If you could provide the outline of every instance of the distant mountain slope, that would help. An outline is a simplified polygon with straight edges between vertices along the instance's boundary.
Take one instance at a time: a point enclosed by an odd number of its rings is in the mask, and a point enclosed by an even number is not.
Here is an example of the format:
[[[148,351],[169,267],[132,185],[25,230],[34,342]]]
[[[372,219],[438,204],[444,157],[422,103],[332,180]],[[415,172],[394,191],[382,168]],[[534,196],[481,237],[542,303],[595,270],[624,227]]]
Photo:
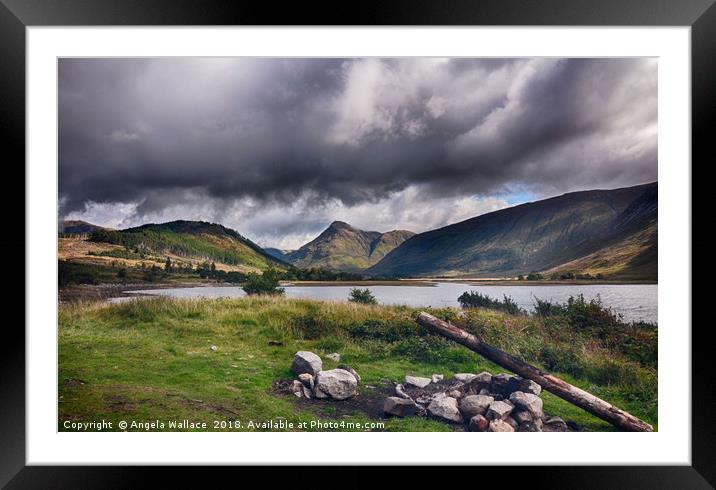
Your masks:
[[[96,230],[107,229],[81,220],[66,220],[59,222],[58,233],[62,235],[79,235],[88,234]]]
[[[442,228],[413,236],[389,253],[379,263],[367,270],[368,274],[398,276],[468,276],[485,277],[523,274],[535,271],[551,271],[580,269],[602,270],[612,277],[646,277],[656,279],[658,183],[652,183],[628,188],[577,192],[493,212]]]
[[[269,247],[263,249],[266,253],[272,256],[281,260],[286,261],[286,255],[287,255],[293,251],[291,250],[284,250],[276,248]]]
[[[317,267],[349,272],[358,272],[375,264],[394,248],[415,234],[405,230],[397,230],[384,233],[360,230],[340,221],[335,221],[315,239],[295,251],[285,255],[286,259],[294,265],[302,268]]]
[[[149,224],[123,230],[109,230],[101,229],[93,231],[90,237],[91,241],[121,245],[131,250],[173,255],[183,258],[208,260],[230,265],[243,265],[264,270],[270,266],[287,267],[287,263],[267,253],[258,245],[233,230],[217,224],[198,221],[185,221],[181,220],[160,224]]]

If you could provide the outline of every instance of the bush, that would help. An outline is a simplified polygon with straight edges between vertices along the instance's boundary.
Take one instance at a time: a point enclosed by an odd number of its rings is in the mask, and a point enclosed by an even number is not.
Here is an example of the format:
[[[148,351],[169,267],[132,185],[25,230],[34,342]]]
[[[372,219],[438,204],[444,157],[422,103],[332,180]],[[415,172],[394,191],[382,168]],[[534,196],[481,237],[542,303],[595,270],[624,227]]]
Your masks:
[[[494,299],[475,291],[470,291],[462,294],[458,299],[458,301],[463,308],[469,308],[480,307],[494,309],[517,315],[525,313],[511,298],[504,295],[502,301]]]
[[[246,281],[242,287],[247,295],[257,295],[261,294],[270,295],[281,295],[285,292],[284,288],[279,287],[280,285],[276,271],[270,269],[261,274],[262,275],[252,273],[247,275]]]
[[[362,304],[377,304],[377,300],[369,289],[352,288],[349,297],[349,301]]]

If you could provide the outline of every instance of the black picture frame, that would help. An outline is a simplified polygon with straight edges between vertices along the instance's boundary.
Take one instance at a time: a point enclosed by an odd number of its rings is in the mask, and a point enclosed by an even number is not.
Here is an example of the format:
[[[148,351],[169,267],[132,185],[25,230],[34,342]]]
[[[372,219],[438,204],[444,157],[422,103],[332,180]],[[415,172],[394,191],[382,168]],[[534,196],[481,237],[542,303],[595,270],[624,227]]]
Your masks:
[[[446,0],[438,1],[422,0],[364,1],[352,4],[313,2],[283,3],[279,6],[268,2],[189,0],[0,0],[0,130],[6,167],[25,160],[25,30],[27,26],[244,25],[430,25],[457,26],[463,25],[636,26],[691,26],[692,136],[692,161],[714,162],[714,152],[708,128],[713,126],[716,103],[716,8],[713,0]],[[716,483],[715,377],[707,324],[692,328],[692,407],[692,466],[537,467],[509,469],[510,479],[527,478],[530,484],[555,488],[713,488]],[[53,467],[25,466],[25,336],[16,323],[7,322],[0,360],[2,364],[0,426],[0,483],[8,488],[36,488],[135,487],[150,484],[146,474],[160,469],[121,467]],[[186,471],[170,467],[165,473],[189,486]],[[295,468],[290,471],[295,481],[315,474],[315,469]],[[366,476],[356,473],[347,486],[365,485]],[[205,467],[198,475],[206,484],[213,475]],[[249,475],[244,467],[241,479],[260,477],[261,473]],[[492,469],[479,469],[481,475],[489,474]],[[497,472],[505,476],[506,470],[497,468]]]

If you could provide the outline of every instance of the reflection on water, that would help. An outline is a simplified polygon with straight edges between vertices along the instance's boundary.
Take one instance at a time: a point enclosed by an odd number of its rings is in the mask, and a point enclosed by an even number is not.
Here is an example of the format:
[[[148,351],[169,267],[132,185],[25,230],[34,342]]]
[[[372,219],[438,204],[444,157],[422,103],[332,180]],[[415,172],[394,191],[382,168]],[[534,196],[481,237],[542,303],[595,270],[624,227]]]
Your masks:
[[[427,307],[458,306],[457,297],[467,290],[474,290],[500,300],[505,295],[509,296],[522,308],[532,311],[535,298],[557,302],[565,302],[571,296],[581,294],[588,300],[600,296],[604,305],[611,307],[628,321],[640,320],[657,323],[657,285],[475,285],[441,282],[431,286],[402,286],[398,285],[368,286],[377,299],[379,303]],[[228,286],[224,287],[202,286],[203,287],[128,291],[127,295],[139,293],[170,296],[180,298],[196,298],[241,297],[246,295],[241,288]],[[286,296],[290,297],[326,300],[347,300],[351,286],[285,286]]]

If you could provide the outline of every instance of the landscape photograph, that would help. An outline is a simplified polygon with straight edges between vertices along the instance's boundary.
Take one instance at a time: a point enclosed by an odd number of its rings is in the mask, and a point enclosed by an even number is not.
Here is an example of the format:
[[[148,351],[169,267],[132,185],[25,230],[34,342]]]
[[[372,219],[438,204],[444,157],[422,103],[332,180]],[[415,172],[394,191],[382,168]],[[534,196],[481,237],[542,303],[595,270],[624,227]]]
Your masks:
[[[656,58],[322,58],[179,57],[175,58],[58,58],[58,215],[57,232],[58,336],[58,431],[103,431],[462,432],[455,437],[480,437],[477,432],[657,432],[658,428],[658,132]]]

